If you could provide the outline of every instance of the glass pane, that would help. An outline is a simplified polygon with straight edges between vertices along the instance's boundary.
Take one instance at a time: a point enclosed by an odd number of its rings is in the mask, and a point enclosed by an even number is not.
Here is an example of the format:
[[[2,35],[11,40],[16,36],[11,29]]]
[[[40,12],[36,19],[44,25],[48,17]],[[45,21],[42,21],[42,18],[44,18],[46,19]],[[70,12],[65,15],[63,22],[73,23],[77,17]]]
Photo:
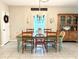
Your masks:
[[[74,26],[74,30],[77,31],[78,27],[77,29],[77,26]]]
[[[69,16],[67,18],[67,24],[71,24],[72,20],[72,18],[73,17]]]
[[[61,26],[60,24],[61,30],[63,30],[63,26],[65,25],[65,16],[61,16]]]
[[[65,23],[65,16],[61,16],[61,25],[62,27]]]
[[[71,26],[71,29],[69,30],[73,31],[74,30],[74,26]]]
[[[73,23],[76,24],[77,24],[78,20],[78,17],[76,15],[73,19]]]

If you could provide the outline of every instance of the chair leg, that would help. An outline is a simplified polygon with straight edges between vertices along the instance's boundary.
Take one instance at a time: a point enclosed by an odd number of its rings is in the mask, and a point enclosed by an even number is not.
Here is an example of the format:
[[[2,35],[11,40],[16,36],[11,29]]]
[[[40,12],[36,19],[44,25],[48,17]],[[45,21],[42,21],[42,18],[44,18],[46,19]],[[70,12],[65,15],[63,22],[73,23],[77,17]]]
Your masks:
[[[32,45],[31,48],[31,54],[32,52],[33,45],[31,44]]]
[[[22,44],[22,53],[24,53],[24,46]]]
[[[32,46],[31,48],[31,53],[33,53]]]
[[[36,50],[37,46],[35,44],[35,52],[36,54]]]
[[[45,46],[46,52],[48,52],[48,48],[47,44],[43,45]]]
[[[56,40],[54,40],[54,47],[56,50]]]
[[[31,49],[31,53],[33,53],[34,45],[32,41],[31,46],[32,44]]]
[[[27,48],[26,44],[24,48],[25,50],[26,52],[26,46]]]
[[[43,44],[42,43],[43,53],[45,53],[45,45]]]
[[[62,42],[60,42],[59,45],[59,51],[61,51],[62,47]]]
[[[58,44],[57,39],[55,43],[56,49],[56,53],[58,50]]]
[[[22,52],[23,54],[25,49],[26,51],[26,45],[24,44],[22,44]]]
[[[35,44],[35,54],[37,49],[37,44]]]

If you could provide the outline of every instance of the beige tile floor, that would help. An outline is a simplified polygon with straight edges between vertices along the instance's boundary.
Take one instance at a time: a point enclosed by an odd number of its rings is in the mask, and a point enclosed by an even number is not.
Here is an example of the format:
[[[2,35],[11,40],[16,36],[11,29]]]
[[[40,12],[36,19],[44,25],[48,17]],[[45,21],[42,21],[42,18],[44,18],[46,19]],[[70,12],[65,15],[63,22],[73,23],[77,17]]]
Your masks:
[[[77,49],[78,51],[77,47],[77,43],[72,42],[74,43],[70,42],[64,42],[63,44],[63,48],[61,52],[55,52],[54,48],[50,48],[48,53],[35,53],[31,54],[30,51],[24,51],[26,52],[22,54],[20,51],[18,54],[17,49],[17,42],[9,42],[7,45],[0,47],[0,59],[77,59]]]

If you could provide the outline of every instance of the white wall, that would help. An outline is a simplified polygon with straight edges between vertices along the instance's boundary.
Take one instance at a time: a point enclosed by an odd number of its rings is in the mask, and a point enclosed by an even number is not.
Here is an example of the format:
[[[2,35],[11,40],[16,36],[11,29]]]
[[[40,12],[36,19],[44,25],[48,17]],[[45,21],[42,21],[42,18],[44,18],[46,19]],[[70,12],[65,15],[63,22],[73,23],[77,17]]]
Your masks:
[[[24,6],[20,7],[16,6],[15,8],[15,6],[11,6],[10,8],[9,6],[10,16],[10,30],[11,38],[12,40],[16,39],[16,36],[21,33],[22,30],[26,30],[26,28],[33,28],[33,19],[34,21],[33,16],[38,14],[39,12],[37,11],[31,11],[30,8],[32,7],[22,7]],[[57,19],[57,14],[62,13],[77,13],[77,8],[73,7],[48,7],[48,11],[44,12],[46,11],[40,12],[40,15],[41,14],[45,14],[46,16],[46,28],[52,28],[52,31],[56,31],[57,29],[57,21],[58,17]],[[53,22],[54,23],[50,24],[50,20],[52,18]],[[27,24],[27,23],[27,18],[29,22],[29,24]]]
[[[8,5],[7,5],[0,1],[0,11],[10,12],[9,11]]]

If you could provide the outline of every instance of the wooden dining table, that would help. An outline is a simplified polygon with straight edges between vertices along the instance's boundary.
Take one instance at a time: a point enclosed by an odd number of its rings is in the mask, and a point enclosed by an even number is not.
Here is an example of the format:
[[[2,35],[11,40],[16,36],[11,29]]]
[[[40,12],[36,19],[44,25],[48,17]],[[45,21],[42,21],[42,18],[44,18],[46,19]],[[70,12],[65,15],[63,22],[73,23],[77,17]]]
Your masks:
[[[19,52],[20,49],[22,49],[22,34],[19,34],[16,36],[17,40],[17,51]],[[56,50],[57,52],[60,48],[60,43],[61,45],[60,41],[62,40],[56,39],[57,43],[56,41]],[[44,38],[48,43],[48,37],[51,37],[49,36],[37,37],[33,36],[31,37],[34,42],[34,39],[39,38]],[[58,37],[55,35],[53,35],[53,37]],[[60,35],[60,37],[61,37],[61,36]]]
[[[21,47],[22,41],[22,34],[20,34],[16,36],[17,40],[17,47],[18,53]],[[37,39],[42,38],[46,39],[46,37],[45,36],[41,37],[37,37],[33,36],[32,37],[30,36],[26,36],[29,37],[33,38],[32,39],[33,43],[35,38],[36,39],[39,38]],[[29,40],[29,42],[30,42],[30,41]]]

